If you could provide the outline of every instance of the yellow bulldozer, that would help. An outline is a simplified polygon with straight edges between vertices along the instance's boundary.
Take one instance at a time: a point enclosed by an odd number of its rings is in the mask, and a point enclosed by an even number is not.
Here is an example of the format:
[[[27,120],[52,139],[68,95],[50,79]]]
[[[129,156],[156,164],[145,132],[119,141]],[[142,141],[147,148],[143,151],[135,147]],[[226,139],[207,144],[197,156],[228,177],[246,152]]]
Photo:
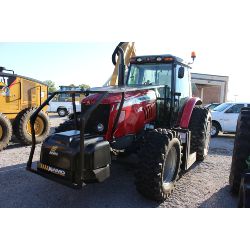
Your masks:
[[[32,141],[31,135],[30,118],[35,109],[41,105],[48,97],[48,86],[40,81],[15,74],[13,70],[7,70],[3,67],[0,67],[0,151],[7,147],[13,134],[23,145],[30,145]],[[46,138],[49,132],[49,119],[44,108],[39,114],[35,122],[36,142],[41,142]]]

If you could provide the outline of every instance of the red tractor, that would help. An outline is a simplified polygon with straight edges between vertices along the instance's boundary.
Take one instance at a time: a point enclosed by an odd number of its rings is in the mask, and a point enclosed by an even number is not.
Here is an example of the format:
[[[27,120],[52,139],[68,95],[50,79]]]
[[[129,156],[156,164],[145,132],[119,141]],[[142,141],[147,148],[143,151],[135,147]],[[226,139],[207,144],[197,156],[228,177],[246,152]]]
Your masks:
[[[171,194],[179,175],[190,167],[196,160],[201,161],[207,156],[210,141],[211,115],[208,109],[201,107],[202,101],[198,98],[192,97],[191,86],[190,65],[186,63],[180,58],[170,55],[137,56],[130,59],[127,75],[125,80],[125,72],[124,53],[119,44],[113,54],[113,63],[117,64],[117,55],[120,59],[119,64],[118,86],[109,86],[89,89],[84,92],[87,97],[82,100],[82,111],[78,115],[75,110],[74,101],[75,91],[71,91],[74,114],[72,118],[59,126],[54,134],[48,137],[42,145],[40,161],[35,168],[31,165],[35,147],[35,137],[33,133],[33,144],[27,168],[30,171],[74,188],[81,188],[84,184],[104,180],[110,175],[111,155],[123,152],[136,152],[139,160],[135,172],[135,182],[137,190],[145,196],[158,201],[163,201]],[[53,97],[62,92],[54,92],[37,110],[31,118],[31,128],[39,112]]]

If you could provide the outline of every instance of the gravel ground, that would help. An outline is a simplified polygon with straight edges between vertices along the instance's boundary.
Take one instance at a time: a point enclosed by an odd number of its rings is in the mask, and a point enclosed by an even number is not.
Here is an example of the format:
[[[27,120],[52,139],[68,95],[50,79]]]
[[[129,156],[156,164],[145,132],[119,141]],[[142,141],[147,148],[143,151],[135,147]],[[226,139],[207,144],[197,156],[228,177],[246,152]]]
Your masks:
[[[69,188],[45,179],[41,177],[26,171],[25,169],[30,147],[22,147],[17,143],[13,143],[5,150],[0,153],[0,207],[204,207],[237,207],[237,199],[230,194],[229,190],[228,181],[234,138],[232,135],[222,135],[217,138],[211,140],[210,153],[204,162],[195,164],[177,183],[175,191],[168,200],[160,204],[146,199],[137,193],[134,184],[133,169],[132,165],[117,162],[112,165],[111,173],[111,177],[104,182],[99,184],[91,184],[86,186],[81,190],[73,190]],[[51,123],[52,129],[65,119],[55,116],[51,116]],[[40,146],[38,144],[34,157],[34,162],[39,159]]]

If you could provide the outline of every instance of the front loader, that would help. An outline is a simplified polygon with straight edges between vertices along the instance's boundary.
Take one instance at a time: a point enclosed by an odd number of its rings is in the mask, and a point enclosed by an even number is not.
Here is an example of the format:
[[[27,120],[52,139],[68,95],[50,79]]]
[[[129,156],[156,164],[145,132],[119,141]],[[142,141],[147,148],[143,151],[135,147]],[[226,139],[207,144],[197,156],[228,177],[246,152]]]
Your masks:
[[[74,114],[73,119],[65,122],[56,129],[56,133],[48,137],[42,145],[40,159],[36,167],[32,165],[36,139],[32,128],[33,142],[31,152],[27,166],[27,170],[55,181],[74,188],[80,188],[87,183],[103,181],[110,176],[110,169],[112,165],[112,154],[118,155],[122,152],[133,152],[137,154],[139,161],[135,169],[135,182],[137,190],[146,197],[159,201],[163,201],[171,194],[180,173],[186,171],[197,160],[202,161],[207,156],[210,141],[211,115],[208,109],[201,107],[201,99],[192,97],[191,86],[190,65],[178,57],[170,55],[137,56],[130,59],[127,76],[125,78],[125,66],[124,51],[119,43],[112,56],[114,64],[118,64],[118,85],[89,89],[83,93],[87,96],[82,100],[80,116],[76,114],[74,102],[76,91],[71,91]],[[55,92],[38,108],[31,118],[31,127],[33,128],[34,122],[40,110],[44,108],[54,96],[63,92]]]
[[[7,147],[12,137],[13,133],[22,145],[30,145],[32,141],[31,136],[31,129],[29,120],[35,109],[41,105],[48,97],[48,86],[40,81],[27,77],[15,74],[13,70],[7,70],[3,67],[0,67],[0,151]],[[49,120],[46,111],[46,106],[40,112],[35,122],[35,133],[37,142],[41,142],[49,135]]]

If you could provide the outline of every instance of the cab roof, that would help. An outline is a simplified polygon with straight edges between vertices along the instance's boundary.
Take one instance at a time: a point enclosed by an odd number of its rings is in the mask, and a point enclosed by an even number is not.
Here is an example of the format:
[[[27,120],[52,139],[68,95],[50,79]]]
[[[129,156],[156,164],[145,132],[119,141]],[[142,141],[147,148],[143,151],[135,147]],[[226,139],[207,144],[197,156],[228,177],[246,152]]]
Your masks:
[[[182,64],[190,68],[191,68],[190,65],[181,58],[178,57],[170,54],[162,54],[160,55],[150,55],[136,56],[131,58],[132,61],[134,61],[134,63],[137,63],[137,59],[141,58],[142,59],[153,59],[151,60],[158,58],[168,58],[173,60],[169,60],[169,62],[172,61],[176,62],[180,64]],[[143,62],[151,62],[146,60],[146,61]],[[160,63],[160,61],[157,62]],[[141,63],[143,63],[142,61]]]
[[[36,82],[43,85],[48,86],[45,82],[44,84],[43,82],[36,79],[24,76],[18,75],[19,74],[14,74],[2,72],[0,72],[0,78],[1,76],[4,77],[13,77],[17,78],[17,77],[25,79],[31,81]]]

